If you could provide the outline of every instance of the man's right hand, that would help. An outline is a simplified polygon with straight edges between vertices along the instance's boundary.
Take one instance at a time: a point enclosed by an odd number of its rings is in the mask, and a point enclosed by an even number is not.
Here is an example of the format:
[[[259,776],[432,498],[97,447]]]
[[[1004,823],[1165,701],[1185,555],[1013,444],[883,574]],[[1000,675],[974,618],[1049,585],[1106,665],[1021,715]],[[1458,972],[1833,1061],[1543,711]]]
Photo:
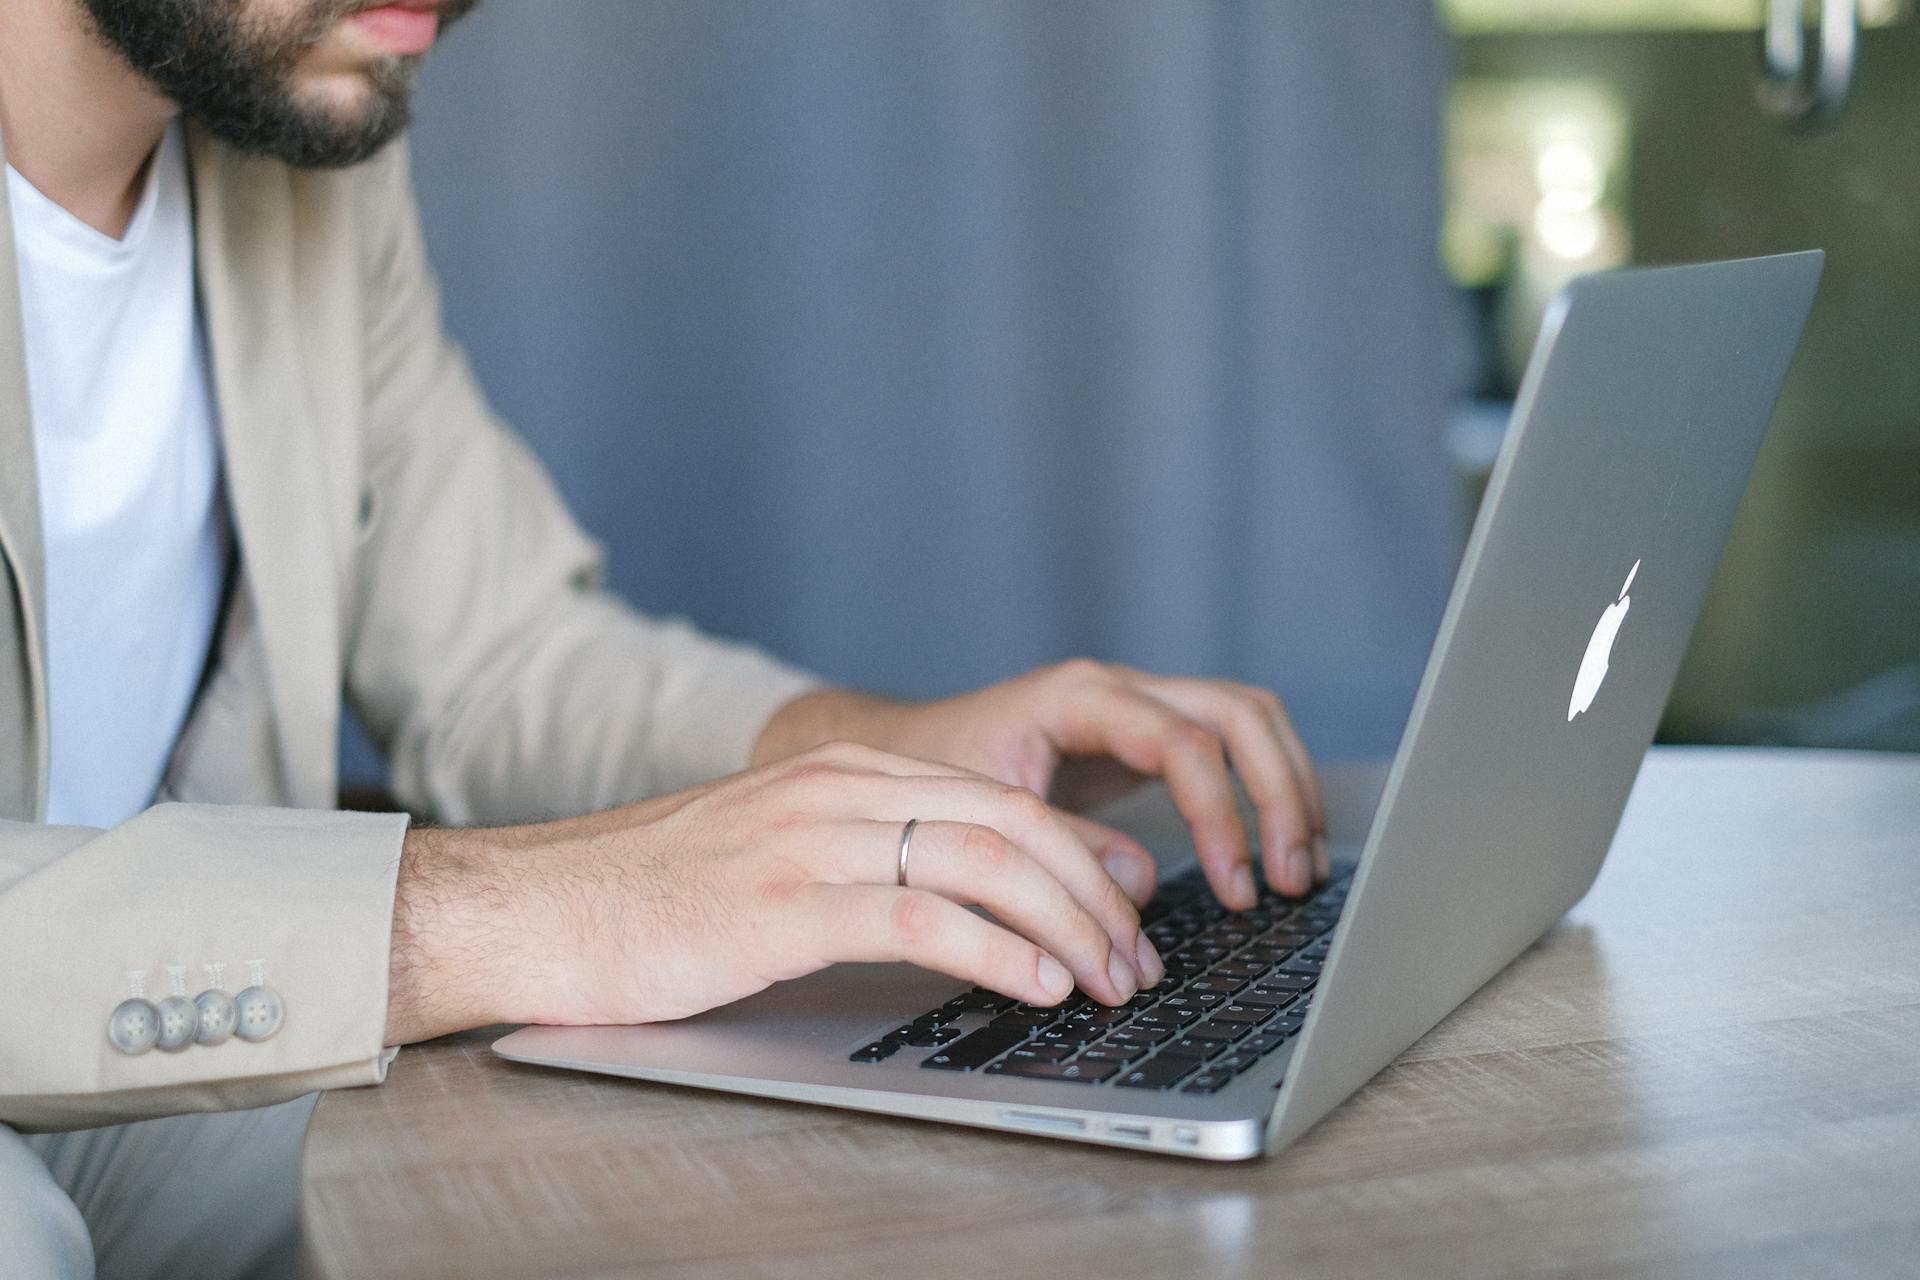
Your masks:
[[[833,744],[750,771],[619,810],[533,826],[486,830],[416,829],[408,835],[397,887],[386,1043],[396,1045],[490,1022],[597,1024],[650,1022],[684,1017],[842,961],[909,961],[1035,1004],[1057,1004],[1073,985],[1112,1005],[1163,977],[1162,963],[1142,933],[1136,908],[1059,812],[1033,792],[968,772],[847,744]],[[915,817],[907,888],[896,884],[901,829]],[[986,907],[991,921],[964,908]]]

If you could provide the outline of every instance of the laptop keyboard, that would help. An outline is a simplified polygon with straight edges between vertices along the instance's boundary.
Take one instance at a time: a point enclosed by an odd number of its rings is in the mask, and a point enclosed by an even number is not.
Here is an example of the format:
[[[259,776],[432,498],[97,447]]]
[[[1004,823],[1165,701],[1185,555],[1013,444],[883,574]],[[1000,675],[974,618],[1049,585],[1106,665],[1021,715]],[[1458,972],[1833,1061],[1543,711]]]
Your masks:
[[[978,986],[851,1053],[851,1061],[877,1064],[905,1050],[933,1049],[918,1064],[925,1069],[994,1074],[1078,1084],[1207,1094],[1216,1092],[1300,1032],[1345,899],[1349,872],[1342,870],[1307,899],[1291,899],[1264,888],[1253,910],[1233,913],[1214,899],[1197,866],[1164,886],[1142,913],[1143,929],[1165,960],[1166,977],[1119,1007],[1106,1007],[1076,989],[1059,1006],[1033,1006]]]

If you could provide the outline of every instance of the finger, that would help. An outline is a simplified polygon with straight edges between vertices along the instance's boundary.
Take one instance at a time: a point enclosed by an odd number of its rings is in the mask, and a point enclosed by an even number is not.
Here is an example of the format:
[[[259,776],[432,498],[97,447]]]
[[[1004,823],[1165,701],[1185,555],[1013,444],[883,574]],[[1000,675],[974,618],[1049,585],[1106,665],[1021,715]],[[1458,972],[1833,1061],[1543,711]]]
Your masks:
[[[1001,922],[1031,940],[1067,966],[1082,990],[1112,1005],[1129,1000],[1140,986],[1134,956],[1118,952],[1108,931],[1053,874],[1007,835],[989,826],[935,820],[918,822],[911,841],[907,887],[936,893],[959,904],[984,906]],[[894,830],[890,824],[874,824],[875,838]]]
[[[1083,685],[1061,697],[1050,718],[1057,747],[1074,754],[1108,754],[1141,773],[1164,778],[1176,807],[1188,824],[1209,884],[1224,904],[1246,910],[1257,902],[1247,835],[1229,777],[1223,743],[1213,731],[1118,677],[1105,682]]]
[[[1282,701],[1275,695],[1269,695],[1267,710],[1278,724],[1281,738],[1295,767],[1295,775],[1303,782],[1314,826],[1312,846],[1316,877],[1323,882],[1330,874],[1330,856],[1328,846],[1328,822],[1323,792],[1309,755]]]
[[[1298,896],[1310,892],[1314,879],[1313,848],[1315,821],[1306,787],[1267,704],[1268,696],[1248,687],[1213,681],[1149,678],[1142,682],[1146,691],[1217,732],[1226,741],[1230,759],[1255,807],[1259,820],[1266,877],[1276,891]]]
[[[1106,929],[1114,952],[1126,963],[1136,984],[1144,985],[1148,970],[1159,970],[1161,960],[1143,940],[1137,908],[1096,857],[1065,823],[1065,816],[1030,790],[976,777],[845,778],[842,801],[860,816],[878,821],[937,820],[988,826],[1008,837],[1049,872]],[[897,843],[850,839],[839,864],[839,877],[850,882],[891,882],[897,872]],[[1101,986],[1088,989],[1100,999]]]
[[[904,961],[956,977],[1039,1006],[1058,1004],[1072,990],[1072,974],[1057,959],[1032,942],[930,891],[864,884],[844,885],[807,885],[798,896],[810,948],[823,963]]]
[[[1062,812],[1062,817],[1069,829],[1094,853],[1108,873],[1121,887],[1136,907],[1144,907],[1151,898],[1157,885],[1157,861],[1145,847],[1125,833],[1080,815]]]

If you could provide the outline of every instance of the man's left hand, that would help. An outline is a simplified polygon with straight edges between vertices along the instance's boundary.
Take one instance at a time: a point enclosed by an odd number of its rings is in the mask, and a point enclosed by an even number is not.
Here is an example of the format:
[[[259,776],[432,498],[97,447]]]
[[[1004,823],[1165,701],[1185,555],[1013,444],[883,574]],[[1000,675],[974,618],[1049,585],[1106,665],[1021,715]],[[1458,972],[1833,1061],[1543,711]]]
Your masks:
[[[1329,873],[1324,810],[1310,761],[1280,699],[1268,690],[1226,681],[1158,676],[1114,664],[1075,659],[964,695],[932,702],[895,701],[836,689],[812,691],[774,714],[756,742],[751,763],[758,765],[835,740],[853,741],[905,756],[963,767],[1034,791],[1066,809],[1085,809],[1152,777],[1164,778],[1177,808],[1189,825],[1207,879],[1223,904],[1243,910],[1256,903],[1252,850],[1228,771],[1238,774],[1256,810],[1266,878],[1276,891],[1299,896]],[[1150,898],[1157,877],[1153,858],[1136,840],[1076,814],[1069,822],[1137,904]]]

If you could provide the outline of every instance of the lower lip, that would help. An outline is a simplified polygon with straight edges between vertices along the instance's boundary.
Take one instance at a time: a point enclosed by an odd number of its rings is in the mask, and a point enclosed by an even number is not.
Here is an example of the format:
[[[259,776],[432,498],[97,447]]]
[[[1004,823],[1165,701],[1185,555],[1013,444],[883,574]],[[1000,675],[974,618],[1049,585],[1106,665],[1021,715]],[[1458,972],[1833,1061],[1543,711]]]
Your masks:
[[[392,4],[362,10],[348,19],[361,30],[396,54],[415,55],[426,53],[436,38],[439,20],[437,13],[430,9],[416,9]]]

